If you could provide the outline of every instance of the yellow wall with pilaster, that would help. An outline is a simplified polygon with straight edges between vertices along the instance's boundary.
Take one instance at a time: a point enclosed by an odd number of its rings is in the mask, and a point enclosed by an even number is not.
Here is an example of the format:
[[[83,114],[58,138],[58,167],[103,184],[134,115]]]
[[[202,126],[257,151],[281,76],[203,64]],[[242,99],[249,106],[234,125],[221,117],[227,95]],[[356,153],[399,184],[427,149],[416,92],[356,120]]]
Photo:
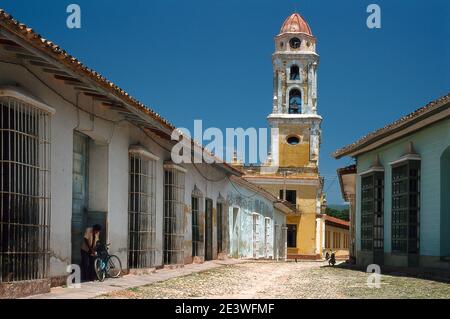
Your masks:
[[[295,190],[297,193],[297,204],[300,210],[300,216],[287,216],[287,224],[293,224],[297,225],[297,248],[288,248],[288,254],[293,255],[316,256],[316,222],[317,214],[316,210],[317,190],[317,186],[294,185],[287,185],[286,190]],[[280,190],[284,189],[283,182],[277,185],[259,185],[270,192],[279,198]]]

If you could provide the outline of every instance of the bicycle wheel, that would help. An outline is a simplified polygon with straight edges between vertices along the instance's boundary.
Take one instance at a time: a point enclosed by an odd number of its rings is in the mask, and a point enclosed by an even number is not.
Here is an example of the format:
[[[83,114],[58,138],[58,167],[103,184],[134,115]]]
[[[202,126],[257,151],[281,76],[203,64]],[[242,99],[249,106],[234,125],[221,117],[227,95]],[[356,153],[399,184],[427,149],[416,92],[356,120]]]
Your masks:
[[[122,265],[120,260],[117,256],[113,255],[111,255],[108,259],[106,272],[110,278],[119,278],[122,272]]]
[[[96,258],[94,263],[94,267],[97,277],[100,282],[102,282],[105,280],[106,276],[105,266],[104,261],[100,258]]]

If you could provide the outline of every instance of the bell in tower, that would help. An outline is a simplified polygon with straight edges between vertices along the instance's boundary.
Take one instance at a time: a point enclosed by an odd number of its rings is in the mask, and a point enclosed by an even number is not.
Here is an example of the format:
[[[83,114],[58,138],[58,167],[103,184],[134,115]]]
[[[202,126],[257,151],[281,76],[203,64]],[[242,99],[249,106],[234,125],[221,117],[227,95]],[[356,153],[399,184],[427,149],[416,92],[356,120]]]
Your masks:
[[[322,119],[317,113],[317,72],[319,60],[319,56],[316,52],[316,39],[313,35],[310,27],[300,14],[294,13],[284,21],[279,34],[275,38],[275,51],[273,55],[274,93],[274,104],[272,113],[269,117],[270,126],[277,129],[278,137],[272,136],[272,153],[275,157],[275,162],[282,167],[318,167],[320,138],[320,126]],[[299,143],[290,143],[290,141],[302,141]]]
[[[298,258],[313,259],[320,258],[324,244],[323,227],[324,223],[321,217],[323,183],[319,173],[320,128],[322,119],[317,113],[317,73],[319,61],[319,56],[316,52],[316,40],[308,24],[298,13],[293,13],[283,24],[280,32],[275,38],[275,51],[273,55],[273,96],[272,113],[268,118],[271,129],[271,146],[270,159],[258,170],[253,167],[241,167],[245,172],[245,178],[270,192],[281,199],[289,202],[297,208],[298,213],[293,216],[287,216],[286,227],[288,242],[287,254],[290,259]]]

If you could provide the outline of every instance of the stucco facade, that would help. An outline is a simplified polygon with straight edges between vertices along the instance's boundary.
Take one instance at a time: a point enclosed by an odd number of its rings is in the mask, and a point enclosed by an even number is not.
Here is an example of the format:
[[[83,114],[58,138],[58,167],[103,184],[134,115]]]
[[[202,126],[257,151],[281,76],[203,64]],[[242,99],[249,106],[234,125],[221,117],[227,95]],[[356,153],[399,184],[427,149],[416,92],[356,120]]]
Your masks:
[[[300,213],[296,216],[288,216],[288,258],[295,259],[317,259],[322,258],[324,238],[322,225],[323,181],[319,173],[319,165],[322,117],[318,115],[317,74],[319,63],[319,56],[316,52],[316,39],[305,20],[296,12],[286,19],[279,33],[275,38],[275,51],[273,55],[273,92],[272,111],[268,118],[269,125],[271,129],[271,151],[270,158],[259,167],[241,165],[238,160],[234,166],[243,171],[247,180],[257,184],[276,196],[290,203]]]
[[[357,174],[355,184],[356,194],[355,198],[356,258],[358,264],[365,265],[376,263],[392,266],[412,266],[444,268],[450,268],[448,257],[450,255],[449,240],[450,227],[448,186],[450,182],[449,168],[450,138],[450,100],[446,95],[411,114],[355,143],[335,153],[335,158],[350,155],[356,159]],[[376,227],[382,230],[378,239],[377,253],[367,248],[362,242],[367,240],[363,231],[363,217],[367,210],[364,179],[376,173],[378,196],[376,212],[381,218]],[[407,211],[408,216],[407,220],[408,232],[401,232],[403,218],[401,214],[403,207],[409,207]],[[402,245],[405,235],[408,241],[406,248]],[[401,188],[405,179],[409,182],[405,188]],[[403,167],[410,167],[406,172],[401,175]],[[407,196],[407,200],[403,200],[404,192]]]
[[[235,181],[228,187],[228,222],[230,255],[234,258],[267,259],[286,260],[286,211],[281,211],[279,207],[274,206],[272,202],[275,197],[264,193],[255,195],[252,191],[245,187],[245,183],[241,181]]]
[[[111,244],[108,250],[120,258],[124,272],[153,270],[163,267],[178,267],[188,263],[228,257],[245,258],[270,258],[285,259],[286,231],[286,216],[295,212],[275,197],[241,178],[242,173],[225,163],[205,164],[173,163],[171,153],[174,143],[170,137],[175,128],[169,122],[63,51],[0,11],[0,94],[2,155],[0,159],[2,174],[2,195],[2,238],[0,253],[0,296],[12,298],[28,294],[48,291],[51,286],[66,284],[68,275],[80,261],[80,247],[85,228],[96,223],[103,225],[100,241]],[[255,236],[246,237],[253,227],[254,216],[259,216]],[[234,229],[239,229],[238,254],[233,254],[236,239],[233,235]],[[237,208],[239,220],[229,218]],[[252,201],[243,200],[241,196],[250,196]],[[26,267],[20,260],[29,260]]]
[[[349,259],[350,238],[350,234],[349,229],[350,223],[339,219],[328,216],[324,216],[325,222],[325,242],[324,249],[325,253],[331,254],[334,251],[336,258],[343,259]]]
[[[391,183],[392,175],[391,163],[402,157],[405,153],[409,143],[413,143],[415,151],[421,157],[420,208],[420,266],[428,266],[445,267],[446,263],[441,263],[440,257],[450,255],[447,238],[450,227],[448,220],[449,211],[442,206],[445,202],[444,198],[448,198],[441,189],[441,183],[450,177],[444,174],[448,163],[441,163],[441,159],[444,159],[450,145],[450,121],[448,119],[424,129],[406,138],[401,139],[372,152],[361,155],[357,159],[357,169],[359,174],[369,169],[373,162],[375,157],[379,155],[379,161],[384,170],[385,185],[384,190],[384,261],[386,265],[408,266],[406,255],[392,253],[391,246],[392,230],[391,226],[392,214],[392,187]],[[361,249],[361,243],[357,239],[357,258],[364,264],[372,262]],[[356,205],[356,238],[360,238],[361,232],[360,218],[361,214],[361,205]],[[361,174],[356,178],[356,202],[361,203]]]

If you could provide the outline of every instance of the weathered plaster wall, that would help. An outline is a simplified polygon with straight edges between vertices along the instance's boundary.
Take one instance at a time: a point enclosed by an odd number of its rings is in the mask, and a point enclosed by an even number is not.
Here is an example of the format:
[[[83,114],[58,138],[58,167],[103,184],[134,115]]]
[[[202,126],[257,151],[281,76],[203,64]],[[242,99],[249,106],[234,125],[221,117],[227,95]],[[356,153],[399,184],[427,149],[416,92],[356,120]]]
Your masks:
[[[226,175],[222,172],[208,164],[194,164],[183,165],[188,171],[186,175],[185,190],[185,201],[186,205],[184,222],[185,235],[184,248],[184,258],[186,263],[190,263],[193,261],[192,250],[192,194],[196,186],[203,195],[199,200],[200,215],[199,213],[201,238],[205,239],[205,219],[206,215],[205,208],[205,202],[207,198],[213,201],[212,228],[212,245],[213,259],[217,259],[218,255],[217,247],[217,203],[220,196],[226,199],[226,192],[228,181]],[[205,246],[202,244],[199,251],[200,257],[205,257]]]
[[[160,158],[156,164],[156,259],[155,266],[163,265],[163,198],[164,162],[170,159],[170,151],[155,142],[156,137],[150,137],[138,128],[124,121],[99,103],[92,108],[92,99],[82,95],[78,96],[79,106],[109,120],[104,120],[81,111],[60,97],[24,69],[18,66],[0,64],[0,85],[19,85],[36,97],[55,109],[56,113],[51,120],[52,129],[51,134],[51,189],[50,276],[60,281],[66,274],[67,266],[71,264],[72,256],[71,224],[72,212],[73,133],[78,131],[90,137],[91,141],[89,184],[89,211],[104,211],[107,215],[106,242],[111,243],[110,252],[119,256],[125,269],[128,264],[128,212],[129,146],[139,144]],[[235,188],[231,186],[227,178],[214,166],[201,164],[195,167],[191,165],[183,165],[187,170],[185,186],[185,215],[184,221],[185,233],[184,252],[185,262],[192,256],[191,194],[196,185],[204,195],[201,206],[203,217],[206,197],[213,201],[213,259],[217,258],[217,213],[216,206],[219,195],[226,199],[237,197],[229,196],[229,192],[236,194]],[[233,205],[241,208],[240,221],[238,225],[240,229],[240,257],[251,257],[253,253],[252,236],[252,214],[255,210],[254,201],[231,200],[224,208],[224,223],[229,223],[233,214],[228,214]],[[261,215],[262,220],[259,241],[264,244],[264,217],[270,217],[267,238],[267,246],[259,248],[258,257],[273,257],[274,238],[273,233],[274,225],[273,204],[251,191],[241,188],[241,192],[246,193],[262,203],[265,209],[256,209]],[[56,80],[51,80],[47,84],[59,90],[66,99],[76,102],[77,96],[69,87]],[[224,249],[231,249],[233,230],[225,227],[226,232]],[[283,224],[283,216],[278,216],[278,223]],[[204,221],[202,225],[204,231]]]
[[[274,258],[274,247],[279,245],[274,235],[276,223],[283,227],[286,223],[286,218],[284,214],[275,212],[272,202],[263,197],[248,190],[238,185],[234,185],[229,184],[227,200],[229,209],[228,216],[230,231],[230,256],[237,258]],[[254,232],[255,215],[257,219],[257,233]],[[280,238],[285,242],[286,238]]]
[[[287,217],[284,213],[276,209],[274,211],[273,230],[272,234],[273,238],[272,240],[273,250],[273,258],[279,260],[283,260],[287,257],[285,254],[287,250],[286,244],[287,246],[287,241],[286,234],[282,231],[286,226]]]
[[[128,222],[128,151],[130,145],[140,143],[150,151],[161,158],[157,165],[157,193],[162,194],[163,190],[163,160],[169,158],[169,153],[162,149],[153,142],[137,128],[125,122],[113,123],[92,117],[74,107],[62,99],[31,75],[24,68],[4,64],[0,64],[0,85],[19,85],[24,89],[56,110],[56,114],[52,117],[51,176],[51,235],[50,243],[51,255],[50,276],[55,277],[66,275],[66,267],[71,264],[72,173],[73,158],[73,134],[75,130],[87,135],[92,139],[90,177],[90,193],[89,210],[96,211],[106,211],[108,216],[107,227],[107,242],[111,243],[111,253],[118,254],[125,268],[127,264]],[[156,198],[157,264],[162,264],[162,220],[163,208],[162,195]],[[48,84],[53,87],[57,87],[65,97],[75,101],[77,97],[64,86],[55,81]],[[79,102],[81,106],[92,105],[91,100],[85,97],[79,96]],[[100,116],[108,116],[105,109],[97,107],[93,110]]]
[[[280,157],[280,167],[300,167],[307,166],[310,162],[310,140],[309,127],[304,125],[288,125],[279,127],[280,131],[279,147]],[[296,145],[290,145],[287,141],[288,138],[294,136],[299,137],[300,143]]]

